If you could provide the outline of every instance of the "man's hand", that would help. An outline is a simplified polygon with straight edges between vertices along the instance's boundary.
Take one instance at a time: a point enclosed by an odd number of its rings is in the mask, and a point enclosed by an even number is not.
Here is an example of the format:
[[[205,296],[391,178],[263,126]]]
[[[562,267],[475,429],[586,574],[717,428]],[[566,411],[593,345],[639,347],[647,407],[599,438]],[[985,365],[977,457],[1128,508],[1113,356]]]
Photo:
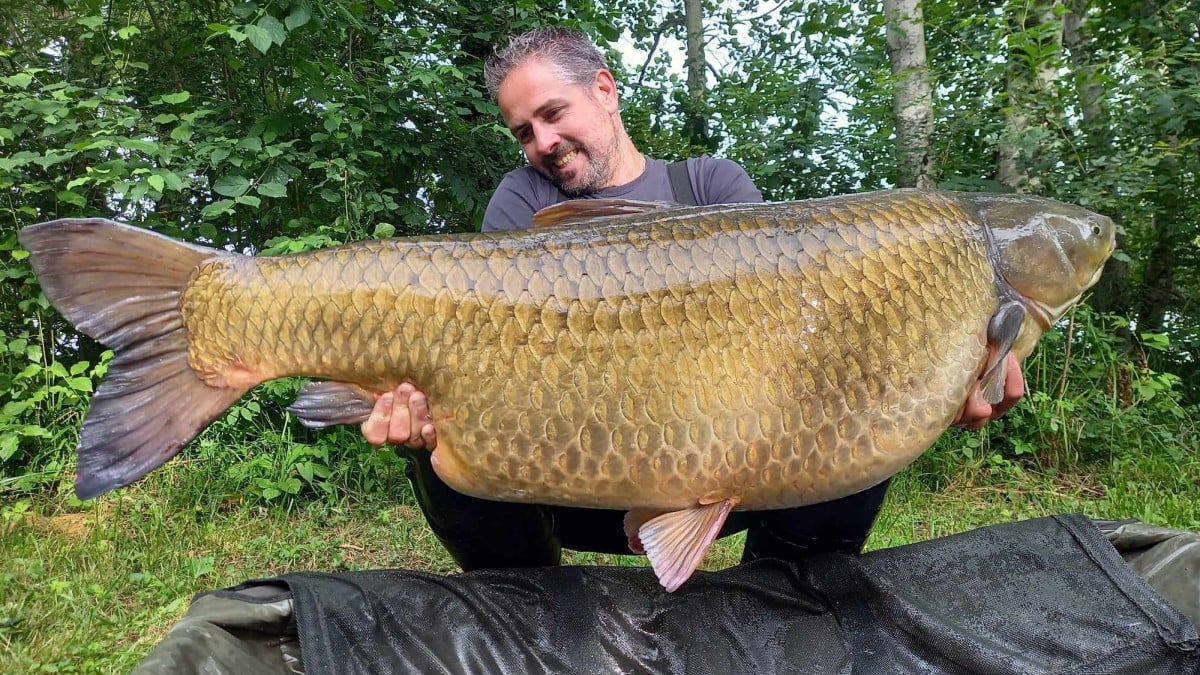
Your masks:
[[[426,395],[410,383],[403,383],[392,392],[382,395],[377,401],[368,419],[362,423],[361,427],[364,438],[372,445],[378,447],[385,444],[405,446],[412,449],[434,449],[437,443],[436,432],[429,410]]]
[[[970,391],[966,402],[952,425],[971,430],[981,429],[987,422],[998,418],[1006,412],[1025,394],[1025,381],[1015,354],[1010,353],[1007,357],[1007,372],[1002,400],[994,405],[990,405],[983,398],[977,381]]]

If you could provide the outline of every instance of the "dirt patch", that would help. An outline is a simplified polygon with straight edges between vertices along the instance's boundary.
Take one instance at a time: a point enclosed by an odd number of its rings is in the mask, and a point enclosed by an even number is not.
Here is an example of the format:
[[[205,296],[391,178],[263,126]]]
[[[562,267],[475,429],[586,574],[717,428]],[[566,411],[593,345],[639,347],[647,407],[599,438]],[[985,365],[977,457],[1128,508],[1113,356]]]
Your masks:
[[[28,519],[32,528],[36,531],[47,534],[53,534],[77,540],[88,539],[96,523],[94,515],[90,513],[75,512],[58,514],[50,516],[35,516]]]

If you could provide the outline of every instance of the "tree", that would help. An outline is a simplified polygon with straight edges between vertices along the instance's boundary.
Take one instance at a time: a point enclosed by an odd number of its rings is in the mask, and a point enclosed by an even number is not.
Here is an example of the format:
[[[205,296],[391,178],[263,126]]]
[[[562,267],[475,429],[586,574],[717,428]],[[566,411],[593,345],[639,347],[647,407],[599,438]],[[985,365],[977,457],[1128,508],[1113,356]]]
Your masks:
[[[898,171],[898,187],[934,188],[934,158],[932,154],[933,103],[926,60],[923,17],[919,0],[884,0],[884,9],[887,22],[887,49],[892,73],[895,79],[894,109]]]

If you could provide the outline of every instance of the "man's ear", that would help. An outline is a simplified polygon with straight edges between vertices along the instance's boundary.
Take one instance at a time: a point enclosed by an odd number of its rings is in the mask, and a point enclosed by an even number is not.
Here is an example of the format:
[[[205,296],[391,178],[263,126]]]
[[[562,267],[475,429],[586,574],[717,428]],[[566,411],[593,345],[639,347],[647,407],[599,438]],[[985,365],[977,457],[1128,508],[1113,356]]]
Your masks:
[[[606,69],[599,69],[595,76],[593,86],[593,92],[597,100],[600,101],[609,112],[617,112],[619,109],[619,97],[615,80],[610,71]]]

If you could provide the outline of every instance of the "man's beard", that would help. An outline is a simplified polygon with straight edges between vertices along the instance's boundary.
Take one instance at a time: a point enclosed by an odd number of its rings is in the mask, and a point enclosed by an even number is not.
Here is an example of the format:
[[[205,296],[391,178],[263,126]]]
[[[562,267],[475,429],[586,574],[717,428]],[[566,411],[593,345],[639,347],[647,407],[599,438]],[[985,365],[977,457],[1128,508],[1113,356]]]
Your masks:
[[[594,152],[589,148],[575,143],[560,145],[553,155],[547,156],[544,164],[548,166],[546,177],[564,194],[571,197],[578,197],[594,193],[604,188],[608,187],[615,169],[614,160],[619,148],[617,137],[614,132],[610,147],[604,152]],[[586,161],[582,175],[577,175],[570,183],[566,182],[562,174],[553,163],[574,151],[582,152]]]

